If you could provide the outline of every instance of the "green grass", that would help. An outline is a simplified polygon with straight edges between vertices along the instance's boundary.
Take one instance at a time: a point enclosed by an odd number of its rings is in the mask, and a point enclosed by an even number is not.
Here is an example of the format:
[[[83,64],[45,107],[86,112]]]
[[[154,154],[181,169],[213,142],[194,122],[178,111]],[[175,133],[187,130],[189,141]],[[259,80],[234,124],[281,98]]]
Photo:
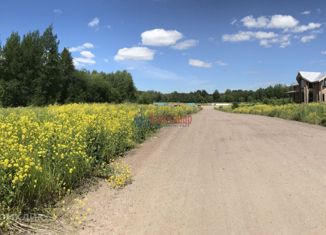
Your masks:
[[[220,110],[236,113],[241,113],[262,115],[266,116],[284,118],[282,119],[294,120],[307,123],[319,125],[326,126],[326,104],[316,103],[311,103],[309,104],[292,104],[278,105],[256,104],[242,104],[238,107],[233,109],[230,108],[226,109],[222,109]]]

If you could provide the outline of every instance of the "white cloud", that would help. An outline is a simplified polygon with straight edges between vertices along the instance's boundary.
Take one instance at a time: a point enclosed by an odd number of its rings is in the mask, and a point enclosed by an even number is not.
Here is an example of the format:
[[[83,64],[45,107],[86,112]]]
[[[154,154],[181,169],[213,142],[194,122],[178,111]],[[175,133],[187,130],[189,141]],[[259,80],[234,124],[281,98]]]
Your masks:
[[[319,23],[314,23],[312,22],[306,25],[302,25],[298,26],[293,29],[293,32],[297,33],[301,33],[306,31],[311,30],[317,29],[321,27],[321,24]]]
[[[273,32],[266,32],[260,31],[256,32],[250,31],[241,31],[235,34],[226,34],[222,36],[222,40],[224,41],[235,42],[248,41],[254,39],[262,40],[263,39],[269,39],[274,38],[278,36],[279,35]]]
[[[95,48],[93,47],[95,46],[91,43],[87,43],[89,42],[85,43],[82,45],[82,46],[87,49]]]
[[[269,19],[267,17],[263,16],[259,17],[256,19],[251,15],[249,16],[247,16],[242,19],[241,20],[241,21],[245,27],[252,28],[263,28],[267,27],[268,23],[269,23]]]
[[[252,41],[257,40],[261,46],[266,47],[271,47],[273,44],[278,45],[282,48],[288,47],[291,43],[291,39],[300,39],[304,43],[308,42],[316,38],[316,34],[323,32],[321,31],[322,23],[317,23],[311,22],[305,25],[300,25],[297,19],[290,15],[283,15],[261,16],[256,18],[251,15],[241,18],[241,22],[244,27],[252,29],[265,29],[271,32],[257,31],[259,32],[249,31],[240,31],[234,34],[224,34],[222,37],[222,41],[235,42]],[[295,35],[301,33],[310,31],[310,35],[301,37]],[[310,11],[306,11],[301,14],[310,14]],[[277,33],[274,31],[278,30]]]
[[[265,16],[261,16],[257,18],[255,18],[251,15],[243,18],[241,21],[245,27],[250,28],[265,28],[284,29],[293,28],[299,24],[299,21],[293,17],[289,15],[274,15],[270,17]]]
[[[299,23],[299,21],[293,17],[289,15],[273,15],[270,20],[268,27],[271,28],[285,29],[290,28],[296,27]]]
[[[255,38],[258,39],[268,39],[275,38],[279,35],[273,32],[266,32],[258,31],[260,32],[255,32],[254,35]]]
[[[54,9],[53,12],[54,14],[59,15],[63,14],[63,11],[60,9]]]
[[[190,66],[204,68],[210,68],[212,66],[211,63],[205,62],[201,60],[195,59],[189,59],[188,63]]]
[[[81,57],[77,57],[73,59],[75,65],[78,66],[84,66],[86,64],[95,64],[96,62],[96,61],[90,58]]]
[[[184,36],[181,33],[176,30],[155,29],[154,29],[143,32],[141,35],[143,45],[154,46],[171,46],[175,44],[179,40]]]
[[[307,35],[302,37],[300,38],[302,39],[300,39],[302,43],[307,43],[315,39],[316,39],[316,35]]]
[[[132,47],[130,48],[125,48],[119,49],[117,53],[114,58],[116,61],[131,60],[144,60],[146,61],[153,60],[154,56],[154,51],[146,47]]]
[[[88,51],[81,51],[80,53],[83,57],[88,58],[94,58],[95,56],[92,52]]]
[[[74,47],[69,48],[69,51],[72,52],[76,52],[81,51],[85,49],[90,49],[94,48],[94,45],[91,43],[88,42],[84,43],[84,44],[80,46]]]
[[[291,37],[288,33],[288,35],[281,35],[277,37],[273,38],[260,40],[259,44],[264,47],[271,47],[273,43],[274,44],[280,44],[278,45],[282,48],[284,48],[290,45],[291,43]]]
[[[311,11],[304,11],[300,14],[304,15],[308,15],[311,14]]]
[[[73,47],[69,48],[70,53],[71,52],[74,52],[79,51],[83,49],[81,46],[77,46],[79,47]]]
[[[222,36],[222,40],[225,41],[231,42],[235,42],[248,41],[252,39],[251,31],[250,33],[242,31],[241,31],[235,34],[225,34]]]
[[[222,60],[218,60],[217,62],[216,60],[216,64],[223,67],[226,66],[227,66],[229,65]]]
[[[189,48],[194,47],[198,44],[198,40],[190,39],[191,40],[186,40],[178,43],[173,46],[174,49],[181,50],[185,50]]]
[[[322,56],[323,55],[326,55],[326,49],[325,51],[321,51]]]
[[[94,60],[95,56],[93,53],[87,50],[82,50],[86,48],[90,49],[94,47],[93,44],[89,43],[85,43],[81,46],[75,48],[79,49],[75,51],[80,51],[80,54],[81,56],[73,58],[74,65],[77,67],[82,67],[86,65],[91,65],[96,64],[96,61]]]
[[[99,25],[100,21],[98,17],[96,17],[92,19],[88,24],[89,27],[97,27]]]
[[[265,47],[271,47],[273,43],[274,44],[279,44],[281,48],[285,48],[291,44],[291,40],[290,42],[291,37],[289,34],[285,35],[280,35],[273,32],[268,32],[260,31],[256,32],[250,31],[241,31],[235,34],[227,34],[222,36],[222,40],[224,41],[233,42],[240,42],[244,41],[257,40],[259,41],[259,45]]]

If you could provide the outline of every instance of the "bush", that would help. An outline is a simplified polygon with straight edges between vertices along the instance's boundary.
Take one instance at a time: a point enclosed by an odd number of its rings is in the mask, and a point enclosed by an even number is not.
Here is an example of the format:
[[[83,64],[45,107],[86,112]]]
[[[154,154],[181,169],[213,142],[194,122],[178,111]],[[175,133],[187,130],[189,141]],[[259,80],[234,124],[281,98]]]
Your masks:
[[[232,108],[233,110],[239,107],[239,104],[237,102],[233,102],[235,103],[232,103]]]

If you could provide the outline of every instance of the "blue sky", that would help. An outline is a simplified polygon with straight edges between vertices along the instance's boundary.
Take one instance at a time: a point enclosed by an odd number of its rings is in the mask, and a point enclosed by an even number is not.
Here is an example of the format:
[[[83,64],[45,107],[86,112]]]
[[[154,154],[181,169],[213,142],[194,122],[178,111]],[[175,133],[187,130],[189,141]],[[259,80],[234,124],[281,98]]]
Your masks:
[[[225,1],[211,0],[103,0],[43,1],[3,0],[0,9],[0,39],[3,43],[12,31],[17,31],[22,34],[37,29],[42,31],[52,23],[60,40],[60,47],[70,48],[77,67],[91,70],[95,69],[108,72],[125,69],[132,73],[137,88],[141,90],[158,90],[163,92],[180,91],[191,91],[199,89],[205,89],[210,92],[216,89],[223,91],[228,88],[233,89],[254,89],[278,83],[289,84],[294,83],[297,70],[314,71],[326,71],[326,40],[325,36],[326,10],[326,1],[269,1],[257,0],[241,1],[231,0]]]

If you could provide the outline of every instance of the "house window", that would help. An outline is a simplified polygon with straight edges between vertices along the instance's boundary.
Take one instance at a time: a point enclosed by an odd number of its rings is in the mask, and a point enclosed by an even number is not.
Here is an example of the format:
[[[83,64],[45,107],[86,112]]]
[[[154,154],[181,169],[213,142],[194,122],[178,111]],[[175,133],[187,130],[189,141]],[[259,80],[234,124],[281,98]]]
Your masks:
[[[324,82],[322,83],[324,88],[325,86],[326,88],[326,79],[322,81]]]

